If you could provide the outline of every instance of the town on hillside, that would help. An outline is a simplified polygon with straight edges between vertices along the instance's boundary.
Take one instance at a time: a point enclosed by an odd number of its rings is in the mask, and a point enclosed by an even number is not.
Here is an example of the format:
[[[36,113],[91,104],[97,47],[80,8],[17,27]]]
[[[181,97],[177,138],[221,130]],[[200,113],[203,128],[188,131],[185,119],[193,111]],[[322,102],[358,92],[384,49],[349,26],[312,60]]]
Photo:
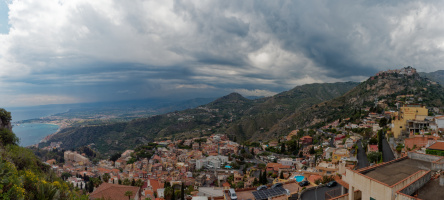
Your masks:
[[[444,199],[444,177],[441,172],[444,168],[444,117],[440,108],[428,107],[412,93],[391,98],[375,99],[373,106],[358,108],[347,118],[341,118],[317,128],[307,128],[294,130],[279,138],[271,138],[267,141],[246,141],[239,143],[230,139],[226,134],[217,134],[185,139],[175,139],[156,141],[113,155],[108,159],[91,161],[88,151],[66,151],[60,148],[60,143],[52,143],[46,150],[56,152],[63,152],[63,159],[53,159],[45,161],[53,171],[82,192],[89,194],[90,199],[140,199],[161,200],[194,199],[198,200],[215,199],[233,200],[328,199],[340,200],[371,199]],[[414,68],[381,72],[375,76],[382,76],[395,73],[409,75],[416,72]]]

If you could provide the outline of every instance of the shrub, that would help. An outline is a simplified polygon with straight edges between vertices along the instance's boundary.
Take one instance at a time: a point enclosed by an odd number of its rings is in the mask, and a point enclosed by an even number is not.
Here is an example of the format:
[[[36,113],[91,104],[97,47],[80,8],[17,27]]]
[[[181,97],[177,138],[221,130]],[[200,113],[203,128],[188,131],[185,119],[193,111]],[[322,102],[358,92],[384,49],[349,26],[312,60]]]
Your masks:
[[[4,145],[13,144],[11,145],[16,145],[19,141],[19,140],[15,135],[13,132],[8,129],[4,128],[0,128],[0,142]]]

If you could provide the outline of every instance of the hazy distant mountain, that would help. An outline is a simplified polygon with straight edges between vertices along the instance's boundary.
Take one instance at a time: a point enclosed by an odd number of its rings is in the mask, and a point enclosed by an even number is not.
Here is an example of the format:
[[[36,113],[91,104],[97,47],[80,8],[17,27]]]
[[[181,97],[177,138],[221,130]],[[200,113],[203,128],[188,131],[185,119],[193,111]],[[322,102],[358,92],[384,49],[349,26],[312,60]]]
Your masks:
[[[423,77],[429,78],[431,80],[437,82],[442,85],[444,85],[444,70],[439,70],[437,71],[428,73],[420,72],[419,74]]]
[[[53,141],[62,141],[64,147],[69,149],[94,143],[95,148],[104,153],[108,153],[133,147],[138,144],[142,144],[157,138],[186,137],[190,137],[215,133],[227,133],[233,140],[235,136],[239,140],[249,139],[258,133],[262,134],[268,132],[276,123],[285,118],[298,111],[330,99],[340,96],[360,83],[351,82],[340,83],[310,84],[296,87],[289,91],[283,92],[274,96],[252,100],[245,98],[239,94],[233,93],[215,100],[215,101],[199,107],[178,112],[174,112],[147,118],[140,119],[136,119],[126,123],[119,123],[97,126],[91,126],[65,129],[50,140]]]
[[[185,100],[163,99],[150,99],[132,100],[112,102],[79,103],[77,104],[59,104],[28,107],[12,108],[8,108],[11,112],[13,117],[13,121],[27,122],[30,119],[45,117],[51,115],[66,118],[76,118],[89,119],[100,118],[107,115],[113,118],[126,119],[132,119],[162,114],[174,111],[179,111],[195,107],[206,104],[217,98],[194,98],[196,99]]]

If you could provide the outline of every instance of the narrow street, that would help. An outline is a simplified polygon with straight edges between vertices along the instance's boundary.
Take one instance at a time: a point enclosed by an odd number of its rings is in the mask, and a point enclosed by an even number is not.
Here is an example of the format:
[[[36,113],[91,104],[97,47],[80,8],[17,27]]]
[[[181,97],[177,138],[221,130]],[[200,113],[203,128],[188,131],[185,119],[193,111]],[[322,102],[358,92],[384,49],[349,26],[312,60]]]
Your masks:
[[[383,161],[386,162],[390,161],[395,159],[395,157],[385,137],[384,138],[382,143],[383,151]]]
[[[357,157],[358,161],[358,165],[357,168],[359,169],[369,166],[369,165],[365,151],[362,146],[362,143],[360,139],[357,143],[358,148]]]

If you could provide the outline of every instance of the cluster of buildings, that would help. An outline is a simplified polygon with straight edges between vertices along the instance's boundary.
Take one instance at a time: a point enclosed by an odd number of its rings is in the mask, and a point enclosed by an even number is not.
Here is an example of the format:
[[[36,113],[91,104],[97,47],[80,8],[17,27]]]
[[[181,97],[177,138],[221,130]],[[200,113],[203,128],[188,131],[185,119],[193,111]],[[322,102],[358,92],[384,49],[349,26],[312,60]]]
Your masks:
[[[84,155],[69,150],[64,153],[65,162],[62,167],[51,161],[53,169],[60,174],[67,172],[74,175],[66,180],[77,187],[85,188],[84,181],[79,175],[93,177],[109,176],[108,180],[93,191],[89,197],[94,198],[128,199],[122,193],[133,190],[133,199],[165,199],[165,185],[182,185],[193,188],[193,198],[231,199],[232,194],[227,189],[234,188],[238,199],[259,199],[263,197],[256,192],[257,183],[265,171],[269,191],[272,184],[282,183],[285,192],[276,196],[267,196],[267,199],[296,199],[312,188],[322,187],[320,181],[327,176],[333,178],[339,186],[324,194],[327,199],[410,199],[428,197],[425,191],[437,191],[443,188],[444,179],[440,172],[444,167],[444,144],[439,133],[443,127],[444,116],[428,116],[428,108],[411,103],[400,108],[398,112],[386,111],[380,114],[370,112],[359,120],[359,124],[337,121],[331,123],[309,135],[300,136],[297,141],[301,148],[299,156],[287,156],[280,154],[262,154],[267,147],[280,148],[280,143],[275,141],[265,144],[261,143],[258,147],[244,147],[228,139],[226,135],[212,135],[207,137],[173,141],[169,140],[159,141],[154,149],[152,157],[134,161],[134,150],[126,150],[115,162],[108,160],[102,160],[93,165]],[[352,132],[357,128],[364,128],[372,131],[371,137],[375,137],[380,129],[379,121],[384,118],[391,121],[391,132],[398,143],[402,142],[404,146],[402,151],[396,155],[397,159],[384,163],[375,163],[368,167],[358,169],[358,141],[363,139],[362,135]],[[238,170],[232,168],[232,164],[242,152],[253,152],[254,163]],[[378,145],[370,144],[362,147],[367,153],[378,152]],[[139,180],[143,183],[140,187],[121,184],[126,181]],[[295,129],[286,138],[288,142],[299,134]],[[308,181],[308,185],[300,185],[300,181]],[[396,153],[394,144],[391,149]],[[261,163],[265,167],[258,167]]]
[[[387,74],[395,74],[406,75],[410,76],[417,73],[416,69],[412,67],[408,66],[409,67],[405,67],[400,69],[389,70],[385,71],[381,71],[376,74],[376,76],[381,76]]]
[[[224,183],[229,176],[240,176],[243,182],[243,177],[235,170],[230,170],[230,164],[233,159],[230,156],[238,153],[240,146],[236,143],[231,141],[224,135],[214,135],[207,137],[173,141],[169,140],[157,142],[157,146],[153,150],[154,155],[150,158],[146,158],[132,162],[131,161],[134,156],[134,150],[126,150],[115,162],[108,160],[101,160],[96,164],[92,164],[86,156],[72,151],[65,151],[64,156],[65,162],[63,166],[57,165],[54,160],[48,160],[47,163],[52,165],[52,169],[60,175],[63,173],[69,173],[73,176],[66,180],[76,187],[85,188],[84,176],[93,177],[101,177],[108,176],[109,178],[106,183],[95,189],[90,196],[96,198],[101,198],[101,195],[105,195],[107,191],[118,191],[127,189],[132,186],[121,185],[126,180],[130,182],[140,180],[144,184],[134,193],[140,199],[149,198],[153,199],[164,197],[164,184],[168,181],[171,185],[184,183],[185,187],[212,187]],[[188,147],[186,148],[180,148],[177,146]]]

